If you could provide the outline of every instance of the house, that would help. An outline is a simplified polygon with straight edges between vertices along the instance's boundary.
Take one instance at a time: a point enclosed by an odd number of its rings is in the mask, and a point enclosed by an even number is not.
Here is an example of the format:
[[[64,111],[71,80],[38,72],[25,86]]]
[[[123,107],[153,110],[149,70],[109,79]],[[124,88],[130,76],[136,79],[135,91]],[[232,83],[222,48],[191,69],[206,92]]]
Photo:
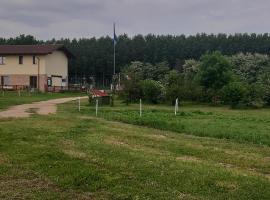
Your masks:
[[[74,55],[66,48],[62,45],[0,45],[0,86],[8,88],[9,87],[14,88],[14,86],[18,87],[26,87],[39,90],[45,92],[51,87],[68,87],[68,59],[74,58]]]

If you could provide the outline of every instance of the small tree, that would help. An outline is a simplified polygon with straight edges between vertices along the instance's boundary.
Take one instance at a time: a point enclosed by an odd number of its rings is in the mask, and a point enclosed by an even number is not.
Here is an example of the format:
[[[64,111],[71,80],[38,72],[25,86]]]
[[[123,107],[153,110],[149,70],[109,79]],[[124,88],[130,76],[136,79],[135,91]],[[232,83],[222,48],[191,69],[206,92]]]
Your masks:
[[[248,89],[246,85],[240,82],[231,82],[223,88],[223,93],[222,98],[224,102],[232,106],[230,107],[235,107],[241,104],[241,103],[245,103],[247,98],[248,93]]]
[[[142,93],[142,95],[143,99],[149,103],[156,103],[154,104],[161,102],[164,98],[164,89],[161,83],[157,81],[147,79],[140,82],[140,86]]]
[[[231,79],[231,67],[230,63],[225,56],[224,56],[219,52],[214,52],[211,54],[207,54],[201,57],[201,60],[199,68],[198,79],[202,87],[203,86],[204,87],[206,91],[210,90],[213,96],[209,98],[212,98],[217,95],[218,90],[222,89]]]

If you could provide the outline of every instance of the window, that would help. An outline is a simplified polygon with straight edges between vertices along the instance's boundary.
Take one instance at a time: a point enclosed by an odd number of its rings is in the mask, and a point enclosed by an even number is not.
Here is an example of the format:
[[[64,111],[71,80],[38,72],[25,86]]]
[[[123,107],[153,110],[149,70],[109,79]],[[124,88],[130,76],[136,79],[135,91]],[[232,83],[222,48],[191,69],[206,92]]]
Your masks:
[[[1,85],[6,85],[4,86],[10,85],[10,80],[9,76],[1,76]]]
[[[23,64],[23,56],[19,56],[19,64]]]
[[[48,77],[47,81],[47,85],[50,86],[52,86],[52,78],[50,77]]]
[[[6,64],[5,60],[6,62],[6,57],[0,56],[0,65],[5,65]]]
[[[37,65],[36,56],[33,56],[33,62],[34,66],[36,63]]]

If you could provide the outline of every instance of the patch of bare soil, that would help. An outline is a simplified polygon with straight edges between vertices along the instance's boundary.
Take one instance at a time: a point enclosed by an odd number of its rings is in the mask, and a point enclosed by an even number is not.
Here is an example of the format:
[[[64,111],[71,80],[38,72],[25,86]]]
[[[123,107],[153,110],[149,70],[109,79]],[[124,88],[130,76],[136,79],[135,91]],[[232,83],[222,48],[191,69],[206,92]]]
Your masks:
[[[189,156],[185,155],[186,156],[182,156],[176,157],[176,160],[186,162],[202,162],[202,160],[198,158],[193,156]]]
[[[93,194],[89,193],[72,190],[64,190],[60,188],[50,181],[36,176],[32,174],[30,174],[27,178],[23,176],[24,177],[4,176],[0,176],[0,199],[33,199],[40,198],[46,196],[46,194],[53,193],[57,194],[58,198],[61,199],[81,199],[79,200],[88,199],[94,199]]]
[[[237,190],[238,189],[238,185],[236,183],[224,181],[218,181],[217,183],[216,181],[216,186],[217,186],[224,189],[231,191]]]
[[[0,153],[0,165],[3,164],[7,164],[9,162],[8,158],[4,155]]]
[[[73,158],[84,159],[87,157],[86,153],[83,152],[77,149],[74,141],[70,140],[65,140],[63,141],[62,141],[60,145],[61,145],[61,150],[62,148],[63,153]]]

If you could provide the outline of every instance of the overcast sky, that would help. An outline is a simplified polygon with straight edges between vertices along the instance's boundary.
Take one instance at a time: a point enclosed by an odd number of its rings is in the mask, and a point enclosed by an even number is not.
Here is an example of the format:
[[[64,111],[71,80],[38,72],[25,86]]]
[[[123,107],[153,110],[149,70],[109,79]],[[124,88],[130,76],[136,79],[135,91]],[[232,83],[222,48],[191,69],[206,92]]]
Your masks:
[[[16,36],[20,34],[30,34],[39,39],[63,38],[75,38],[112,35],[112,27],[114,20],[117,24],[117,34],[121,34],[126,33],[132,36],[136,34],[146,34],[150,33],[159,34],[194,34],[203,32],[208,33],[237,33],[241,32],[256,33],[265,33],[270,32],[270,0],[0,0],[0,37],[7,37]]]

